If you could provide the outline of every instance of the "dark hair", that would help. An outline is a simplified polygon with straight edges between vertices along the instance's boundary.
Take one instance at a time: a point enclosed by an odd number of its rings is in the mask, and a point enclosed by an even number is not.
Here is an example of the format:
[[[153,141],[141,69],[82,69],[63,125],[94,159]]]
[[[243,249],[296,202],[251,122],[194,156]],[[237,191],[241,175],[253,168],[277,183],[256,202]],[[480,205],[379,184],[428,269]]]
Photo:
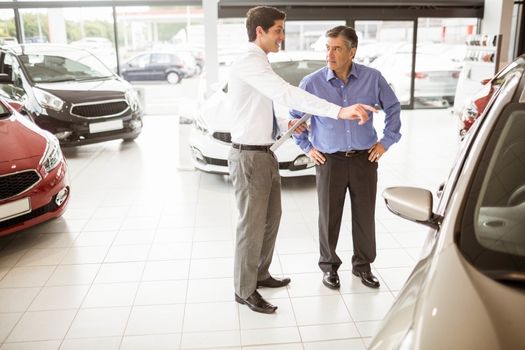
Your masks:
[[[269,28],[273,26],[277,20],[284,20],[287,14],[273,7],[265,6],[259,6],[252,8],[247,12],[247,16],[246,25],[249,41],[252,42],[256,40],[256,27],[261,26],[264,31],[267,32]]]
[[[353,48],[357,48],[358,44],[358,39],[357,35],[355,31],[352,27],[344,26],[337,26],[333,28],[328,30],[325,35],[328,38],[333,38],[340,37],[344,38],[346,42],[349,49]]]

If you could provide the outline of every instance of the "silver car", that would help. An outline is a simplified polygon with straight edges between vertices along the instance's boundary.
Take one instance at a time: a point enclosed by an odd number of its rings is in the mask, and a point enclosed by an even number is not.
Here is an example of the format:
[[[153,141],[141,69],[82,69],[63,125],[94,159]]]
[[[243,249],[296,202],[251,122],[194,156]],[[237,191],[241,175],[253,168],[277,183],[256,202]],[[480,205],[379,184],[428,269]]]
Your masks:
[[[439,202],[434,211],[432,193],[422,188],[398,187],[386,189],[383,195],[389,209],[399,216],[429,226],[431,230],[420,259],[370,345],[370,349],[477,349],[525,349],[525,77],[525,55],[521,55],[490,81],[495,91],[487,106],[464,137],[457,160],[447,180],[438,192]]]

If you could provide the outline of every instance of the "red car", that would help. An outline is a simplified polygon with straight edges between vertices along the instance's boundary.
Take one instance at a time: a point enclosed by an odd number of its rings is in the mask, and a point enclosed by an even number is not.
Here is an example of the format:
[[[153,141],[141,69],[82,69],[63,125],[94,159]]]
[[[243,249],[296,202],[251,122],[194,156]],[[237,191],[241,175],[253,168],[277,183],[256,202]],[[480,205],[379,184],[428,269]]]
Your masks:
[[[6,235],[21,230],[60,216],[64,213],[68,202],[70,192],[67,165],[60,148],[59,143],[55,136],[48,132],[41,129],[18,112],[21,106],[14,102],[12,106],[4,100],[0,100],[0,236]]]

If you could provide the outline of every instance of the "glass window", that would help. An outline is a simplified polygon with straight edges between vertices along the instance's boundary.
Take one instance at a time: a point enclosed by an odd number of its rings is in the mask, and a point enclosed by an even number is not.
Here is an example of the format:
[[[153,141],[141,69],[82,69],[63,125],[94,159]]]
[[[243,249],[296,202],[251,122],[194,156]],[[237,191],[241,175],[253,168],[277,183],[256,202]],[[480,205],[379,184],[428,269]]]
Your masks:
[[[17,44],[18,42],[16,38],[16,30],[14,18],[14,14],[13,10],[5,9],[0,9],[0,45]]]
[[[379,70],[390,85],[402,105],[406,105],[410,104],[411,98],[410,96],[412,60],[413,21],[355,21],[355,27],[359,41],[355,59],[357,63],[368,65]]]
[[[460,72],[462,68],[466,50],[465,42],[468,36],[477,32],[477,19],[473,18],[419,18],[418,23],[416,65],[414,75],[414,108],[421,108],[450,107],[453,103]]]
[[[294,50],[295,51],[319,51],[324,52],[326,49],[326,43],[325,32],[329,29],[341,25],[345,25],[346,21],[285,21],[286,31],[285,49],[288,51]]]

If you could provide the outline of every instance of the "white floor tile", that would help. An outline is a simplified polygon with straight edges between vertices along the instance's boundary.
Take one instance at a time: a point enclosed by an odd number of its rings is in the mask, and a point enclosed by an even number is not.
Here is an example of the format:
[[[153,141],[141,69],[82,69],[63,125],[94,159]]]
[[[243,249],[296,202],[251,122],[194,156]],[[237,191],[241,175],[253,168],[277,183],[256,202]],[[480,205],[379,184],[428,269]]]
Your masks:
[[[254,329],[246,329],[241,331],[241,341],[243,346],[258,345],[271,344],[296,343],[302,341],[298,331],[297,327],[285,327],[283,328],[276,328]]]
[[[160,335],[153,335],[131,336],[124,336],[120,350],[142,350],[146,349],[151,350],[174,350],[178,349],[181,341],[181,334],[164,334]]]
[[[75,285],[73,286],[49,286],[43,287],[39,294],[34,300],[29,308],[30,311],[54,310],[67,309],[75,309],[79,308],[89,288],[89,285]]]
[[[140,283],[134,303],[134,305],[146,305],[169,304],[174,304],[185,303],[188,287],[188,281],[184,280],[175,280],[171,281],[148,281]]]
[[[182,331],[184,312],[184,305],[180,304],[175,305],[166,305],[144,306],[134,306],[131,313],[125,332],[126,335],[142,335],[155,334],[178,333]]]
[[[306,297],[292,299],[292,304],[297,320],[297,324],[301,326],[337,323],[344,323],[353,322],[350,314],[345,306],[343,299],[340,295],[335,295],[333,296],[328,296]]]
[[[361,337],[357,329],[355,324],[352,322],[350,323],[341,323],[321,325],[303,326],[299,327],[300,334],[303,342],[322,341],[327,340],[331,340],[352,338],[356,338]]]
[[[186,242],[179,242],[177,243],[154,243],[151,247],[148,258],[150,260],[167,260],[190,259],[191,257],[192,247],[192,243]]]
[[[353,294],[344,294],[343,298],[355,322],[362,321],[381,320],[392,305],[394,300],[392,296],[389,292],[379,292],[381,293]]]
[[[356,322],[356,325],[358,330],[361,337],[373,337],[377,332],[378,331],[381,324],[381,321],[368,321],[364,322]]]
[[[7,343],[3,344],[0,348],[2,350],[58,350],[62,341],[54,340],[51,341],[43,341],[27,342]]]
[[[184,315],[184,325],[183,332],[203,332],[214,331],[237,330],[239,329],[239,311],[237,306],[238,304],[234,302],[222,302],[218,303],[209,303],[187,304]]]
[[[82,308],[100,308],[107,307],[130,306],[132,305],[138,288],[138,283],[111,283],[109,284],[95,284],[91,286],[82,304]]]
[[[0,343],[3,342],[15,326],[22,315],[22,313],[0,313]]]
[[[143,275],[142,280],[146,281],[165,280],[188,279],[189,261],[187,260],[175,260],[173,261],[151,261],[147,262],[145,266]]]
[[[102,264],[94,282],[97,283],[106,283],[129,282],[133,282],[140,281],[145,266],[145,262],[126,262],[124,263],[108,263]]]
[[[343,340],[337,340],[306,343],[303,344],[305,350],[322,350],[326,349],[335,350],[366,350],[366,349],[363,343],[360,339],[347,339]]]
[[[119,336],[123,335],[130,312],[131,307],[122,307],[118,308],[81,309],[80,309],[73,322],[65,338],[88,338],[110,336]]]
[[[61,345],[60,350],[114,350],[118,350],[121,341],[121,337],[101,337],[97,338],[93,338],[71,339],[65,339]]]
[[[187,332],[183,333],[182,338],[181,349],[200,349],[204,348],[208,349],[213,347],[219,349],[229,349],[240,346],[240,331],[210,331],[208,332]]]
[[[33,300],[40,291],[40,286],[35,288],[4,288],[0,289],[0,313],[9,312],[22,312],[26,311]]]
[[[56,266],[34,266],[30,267],[17,267],[10,269],[0,282],[0,288],[28,287],[34,287],[43,286],[56,268]]]
[[[49,286],[64,285],[91,284],[94,280],[97,273],[100,268],[101,264],[82,264],[78,265],[62,265],[58,266],[49,279],[46,284]]]
[[[7,342],[37,341],[62,339],[65,335],[71,324],[76,313],[76,310],[64,310],[60,311],[49,311],[27,312],[24,314],[7,339]]]
[[[188,281],[187,299],[185,300],[189,303],[213,302],[228,301],[232,301],[234,297],[233,284],[233,278],[212,279],[206,278],[208,279],[196,279]]]
[[[150,245],[113,245],[109,250],[105,260],[106,263],[125,262],[130,262],[143,261],[147,260],[150,248]]]

